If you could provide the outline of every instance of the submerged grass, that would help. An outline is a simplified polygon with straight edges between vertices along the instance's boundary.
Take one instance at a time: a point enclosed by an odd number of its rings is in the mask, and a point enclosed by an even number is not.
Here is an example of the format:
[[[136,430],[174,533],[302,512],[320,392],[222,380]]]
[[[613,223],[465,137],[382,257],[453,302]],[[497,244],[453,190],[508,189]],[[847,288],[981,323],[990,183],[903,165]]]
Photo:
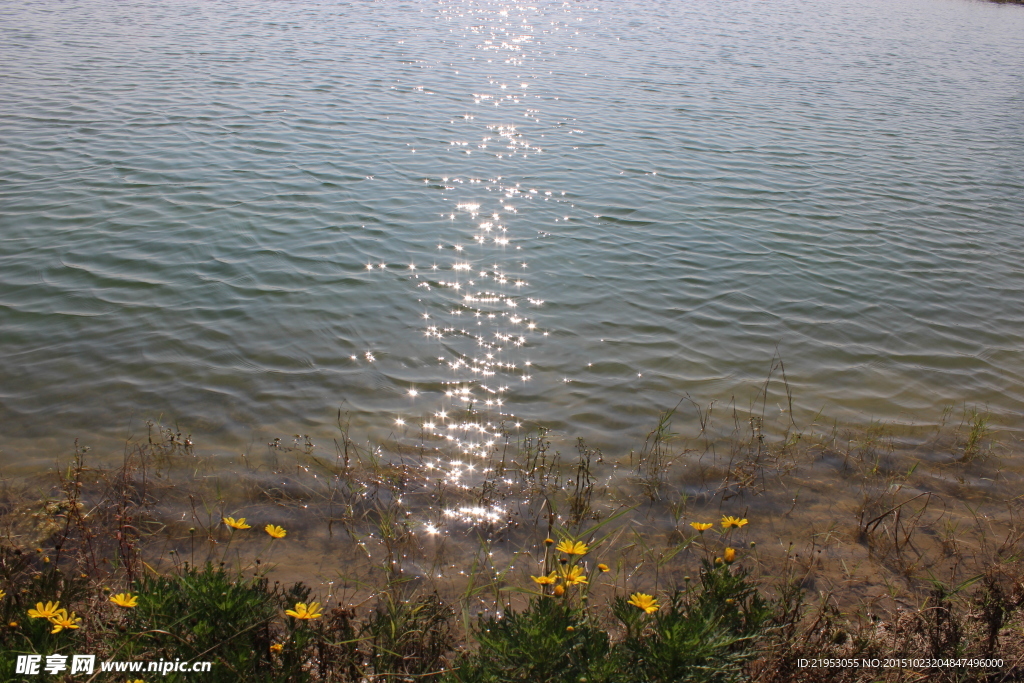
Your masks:
[[[564,459],[547,434],[506,431],[483,457],[454,456],[424,433],[412,444],[396,439],[387,446],[355,444],[341,419],[332,454],[324,454],[308,435],[271,441],[263,455],[246,454],[233,461],[197,453],[191,437],[152,425],[145,440],[127,445],[118,468],[92,468],[88,450],[76,444],[67,465],[51,475],[5,483],[0,510],[0,680],[81,680],[64,671],[32,676],[16,671],[17,655],[95,654],[99,662],[176,660],[213,663],[203,681],[271,681],[624,682],[1012,681],[1024,679],[1024,526],[1021,522],[1020,462],[992,442],[987,415],[965,407],[959,427],[926,430],[880,424],[849,432],[817,419],[802,429],[794,423],[787,385],[780,421],[766,417],[771,376],[748,411],[684,401],[662,416],[639,451],[612,458],[578,440],[574,459]],[[169,672],[166,681],[194,680],[200,674]]]

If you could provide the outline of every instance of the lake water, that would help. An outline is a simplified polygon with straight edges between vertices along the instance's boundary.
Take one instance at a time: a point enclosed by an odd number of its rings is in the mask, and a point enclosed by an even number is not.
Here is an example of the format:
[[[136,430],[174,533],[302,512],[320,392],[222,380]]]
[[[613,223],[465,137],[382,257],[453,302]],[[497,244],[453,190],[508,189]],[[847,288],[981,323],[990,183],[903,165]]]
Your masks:
[[[329,437],[340,410],[361,435],[443,432],[449,412],[473,405],[483,425],[537,423],[612,449],[629,449],[680,396],[749,405],[775,354],[783,359],[798,421],[819,413],[855,421],[936,422],[949,404],[987,406],[1000,428],[1019,426],[1024,402],[1024,7],[960,0],[564,2],[244,2],[49,0],[6,4],[0,11],[0,444],[9,457],[37,445],[120,436],[148,419],[178,424],[206,446],[232,448],[294,432]],[[767,406],[780,415],[788,402],[773,395]]]

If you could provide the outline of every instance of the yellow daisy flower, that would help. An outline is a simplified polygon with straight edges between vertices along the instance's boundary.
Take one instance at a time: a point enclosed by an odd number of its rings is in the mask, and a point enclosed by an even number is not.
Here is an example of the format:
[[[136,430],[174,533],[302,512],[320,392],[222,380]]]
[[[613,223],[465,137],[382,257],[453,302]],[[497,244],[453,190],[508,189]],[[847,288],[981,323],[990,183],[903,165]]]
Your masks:
[[[728,547],[724,550],[723,557],[725,563],[730,564],[735,561],[736,555],[736,550],[730,547]]]
[[[553,571],[551,574],[547,575],[535,576],[531,576],[531,579],[536,583],[542,585],[548,585],[552,584],[556,582],[556,575]]]
[[[657,599],[650,595],[641,593],[633,593],[627,603],[635,606],[640,609],[644,610],[647,614],[651,614],[657,611],[659,607]]]
[[[6,593],[4,590],[0,589],[0,600],[2,600],[5,596],[6,598]]]
[[[603,563],[601,563],[597,565],[598,570],[602,572],[606,572],[610,571],[610,570],[609,566]]]
[[[564,540],[556,546],[556,550],[571,555],[584,555],[589,551],[589,547],[581,541],[574,541]]]
[[[726,529],[731,528],[738,528],[748,524],[748,520],[744,518],[742,519],[730,516],[723,516],[721,523],[722,527]]]
[[[65,609],[61,609],[57,614],[48,620],[55,626],[50,633],[54,634],[66,629],[76,629],[80,628],[81,618],[76,616],[73,611],[69,616]]]
[[[306,603],[296,603],[294,610],[286,610],[285,614],[294,618],[302,620],[307,620],[319,618],[323,615],[320,611],[320,604],[316,602],[312,602],[307,605]]]
[[[251,525],[248,525],[244,517],[236,519],[232,517],[223,517],[221,522],[233,529],[243,530],[251,528]]]
[[[552,545],[555,543],[554,539],[553,539],[549,537],[544,540],[545,545]]]
[[[287,532],[283,527],[269,524],[265,528],[266,533],[276,539],[280,539],[285,537]]]
[[[55,616],[60,612],[64,610],[59,610],[59,602],[49,602],[45,603],[39,602],[34,609],[28,609],[28,616],[32,618],[38,618],[49,619]]]
[[[554,594],[557,596],[562,596],[565,592],[565,588],[561,585],[556,585],[554,589]]]
[[[572,567],[564,567],[559,569],[558,573],[558,577],[563,580],[566,586],[571,586],[579,584],[584,584],[588,583],[587,579],[582,568],[578,566]]]
[[[272,653],[278,653],[282,652],[284,648],[283,644],[279,643],[273,643],[269,648]]]
[[[697,531],[702,533],[707,530],[713,527],[713,523],[691,522],[690,526]]]
[[[127,608],[135,608],[138,602],[138,596],[134,596],[129,593],[122,593],[114,595],[110,599],[111,602],[120,607]]]

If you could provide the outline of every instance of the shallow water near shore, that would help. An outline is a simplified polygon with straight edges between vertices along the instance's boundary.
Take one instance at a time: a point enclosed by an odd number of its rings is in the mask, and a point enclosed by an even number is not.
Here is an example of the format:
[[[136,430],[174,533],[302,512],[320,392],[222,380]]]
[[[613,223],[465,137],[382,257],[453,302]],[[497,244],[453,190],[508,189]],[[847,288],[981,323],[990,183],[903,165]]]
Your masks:
[[[988,408],[995,428],[1017,430],[1024,407],[1024,258],[1024,11],[1016,6],[956,1],[807,3],[450,2],[432,3],[23,2],[0,13],[0,145],[0,421],[6,472],[51,464],[55,447],[76,438],[111,444],[150,420],[177,423],[205,448],[240,452],[298,432],[329,444],[340,412],[352,432],[372,439],[417,440],[423,432],[467,450],[484,448],[501,425],[539,424],[621,455],[637,445],[659,413],[685,395],[749,406],[775,355],[782,357],[793,401],[777,390],[767,407],[804,425],[819,412],[851,422],[938,423],[946,406],[966,402]],[[480,419],[450,431],[449,416],[470,404]]]
[[[151,429],[126,449],[122,470],[103,470],[89,451],[53,471],[6,481],[0,499],[0,525],[13,546],[48,554],[67,522],[65,510],[81,505],[87,527],[107,529],[96,537],[109,540],[124,518],[128,554],[105,545],[115,565],[145,567],[158,572],[213,563],[241,576],[268,574],[276,581],[306,583],[326,605],[364,609],[388,590],[407,596],[432,593],[474,615],[520,606],[552,549],[544,538],[580,538],[591,547],[584,561],[595,596],[666,591],[685,584],[727,547],[766,591],[780,590],[784,581],[795,581],[811,603],[820,600],[860,620],[924,606],[935,581],[951,587],[1016,566],[1022,537],[1019,450],[971,439],[971,426],[954,422],[940,429],[878,426],[859,432],[823,425],[798,433],[754,420],[710,419],[706,414],[698,425],[675,417],[627,456],[606,455],[580,442],[577,448],[560,452],[538,434],[514,435],[482,457],[466,457],[426,440],[418,444],[358,445],[341,434],[333,452],[302,441],[282,443],[235,457],[201,454],[168,429]],[[273,540],[263,528],[269,524],[284,528],[284,537]],[[111,581],[90,548],[91,570]]]

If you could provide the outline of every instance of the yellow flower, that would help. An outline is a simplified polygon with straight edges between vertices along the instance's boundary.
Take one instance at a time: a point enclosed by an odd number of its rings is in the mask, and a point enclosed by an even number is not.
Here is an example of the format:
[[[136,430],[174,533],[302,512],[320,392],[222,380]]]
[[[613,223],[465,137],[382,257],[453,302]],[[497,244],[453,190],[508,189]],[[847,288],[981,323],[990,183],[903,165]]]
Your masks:
[[[138,602],[138,596],[134,596],[129,593],[114,594],[110,599],[111,602],[120,607],[127,608],[135,608]]]
[[[284,648],[283,644],[279,643],[274,643],[269,647],[270,651],[274,653],[278,653],[282,652]]]
[[[32,618],[40,618],[49,619],[57,615],[65,610],[59,609],[59,602],[49,602],[45,603],[39,602],[34,609],[28,609],[28,616]]]
[[[4,590],[0,589],[0,600],[2,600],[5,596],[6,598],[6,593]]]
[[[597,565],[597,567],[601,572],[608,572],[610,569],[607,564],[601,563]]]
[[[236,520],[234,517],[223,517],[222,522],[233,529],[237,529],[242,530],[251,528],[251,525],[246,524],[246,518],[243,517]]]
[[[627,603],[633,605],[643,610],[648,614],[651,614],[657,611],[659,607],[657,599],[650,595],[641,593],[633,593]]]
[[[272,537],[276,539],[280,539],[285,537],[287,532],[283,527],[269,524],[265,528],[266,533],[268,533]]]
[[[690,525],[692,528],[702,533],[707,530],[713,527],[713,523],[691,522]]]
[[[723,516],[721,523],[722,527],[726,529],[734,527],[738,528],[748,524],[748,520],[730,516]]]
[[[542,585],[547,585],[552,584],[556,582],[556,575],[553,571],[551,574],[547,575],[535,576],[531,576],[531,579],[536,583]]]
[[[564,581],[566,586],[571,586],[579,584],[584,584],[588,583],[587,579],[584,575],[583,569],[577,565],[573,567],[564,567],[559,569],[558,573],[558,577]]]
[[[561,596],[565,593],[565,589],[564,587],[560,585],[556,585],[554,589],[554,594],[557,596]]]
[[[553,539],[549,537],[544,540],[545,545],[552,545],[555,543],[554,539]]]
[[[725,563],[730,564],[735,561],[736,555],[736,550],[728,546],[723,553],[723,558]]]
[[[580,541],[574,541],[564,540],[556,546],[556,550],[571,555],[585,555],[589,550],[587,545]]]
[[[76,616],[73,611],[69,616],[65,609],[60,609],[57,614],[48,620],[55,626],[50,633],[54,634],[66,629],[76,629],[80,628],[81,618]]]
[[[575,630],[575,629],[572,625],[566,627],[566,631],[569,632],[574,632]]]
[[[316,602],[312,602],[307,605],[306,603],[296,603],[294,610],[286,610],[286,615],[302,620],[307,620],[319,618],[323,615],[320,611],[320,604]]]
[[[7,625],[11,628],[17,628],[20,624],[16,621],[10,621]]]

